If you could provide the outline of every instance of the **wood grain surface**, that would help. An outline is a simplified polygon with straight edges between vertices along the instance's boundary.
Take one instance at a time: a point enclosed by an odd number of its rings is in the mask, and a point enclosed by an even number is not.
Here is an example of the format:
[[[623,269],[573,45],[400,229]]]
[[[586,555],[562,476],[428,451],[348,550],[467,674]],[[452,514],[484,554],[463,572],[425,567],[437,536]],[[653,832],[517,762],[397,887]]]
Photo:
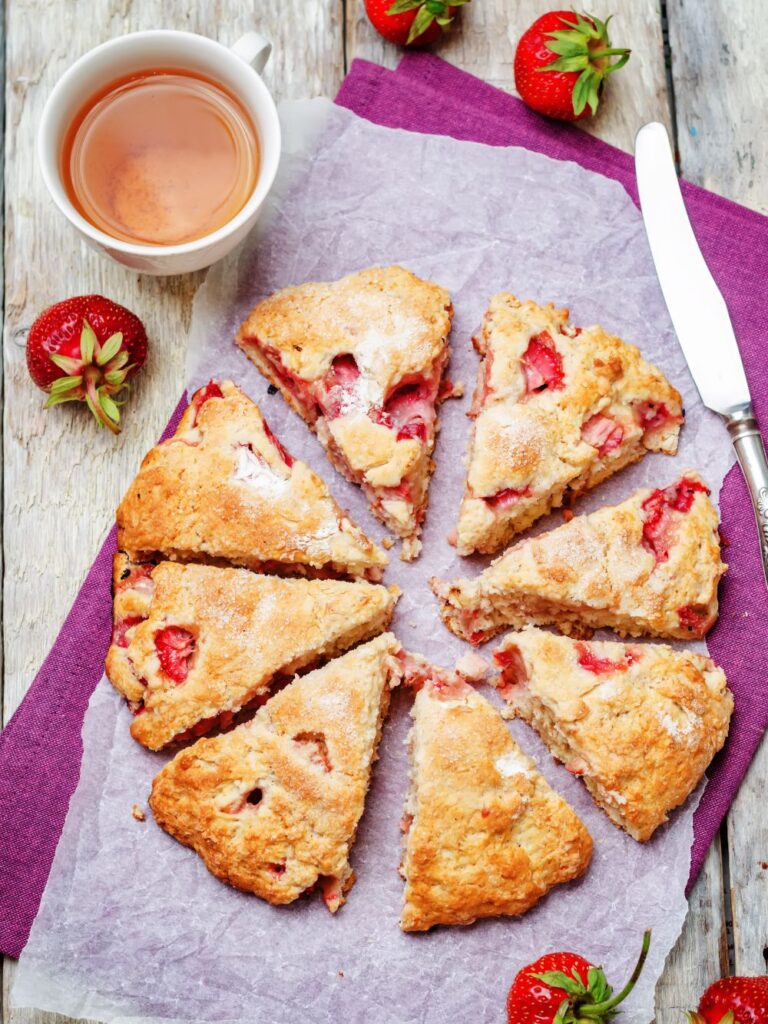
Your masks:
[[[180,393],[191,300],[204,275],[162,279],[131,275],[111,265],[80,243],[47,198],[34,159],[34,133],[47,94],[66,67],[91,46],[125,32],[161,27],[192,30],[231,43],[252,27],[274,40],[274,54],[264,78],[278,99],[333,94],[356,55],[394,67],[401,52],[380,40],[367,22],[362,0],[215,0],[6,0],[5,273],[3,456],[4,721],[12,714],[50,646],[112,518],[115,507],[142,455],[159,433]],[[615,44],[632,46],[632,60],[610,84],[603,111],[586,130],[628,150],[641,123],[659,119],[677,131],[683,173],[693,180],[756,209],[768,210],[765,116],[768,109],[768,77],[762,63],[768,41],[757,0],[667,0],[672,73],[665,66],[660,0],[600,1],[590,6],[600,16],[617,11],[612,33]],[[715,843],[691,898],[688,920],[657,990],[657,1024],[678,1024],[703,988],[722,973],[765,973],[768,939],[768,824],[764,810],[768,749],[764,744],[728,818],[727,843]],[[126,428],[118,440],[94,428],[84,411],[64,406],[47,414],[25,371],[23,341],[39,309],[65,295],[101,291],[133,308],[146,323],[152,344],[151,357],[126,410]],[[508,91],[513,91],[512,60],[516,38],[536,16],[555,5],[545,0],[474,0],[461,14],[455,30],[435,48],[442,57]],[[5,961],[1,1017],[6,1024],[52,1024],[65,1019],[36,1011],[10,1011],[7,996],[15,964]]]

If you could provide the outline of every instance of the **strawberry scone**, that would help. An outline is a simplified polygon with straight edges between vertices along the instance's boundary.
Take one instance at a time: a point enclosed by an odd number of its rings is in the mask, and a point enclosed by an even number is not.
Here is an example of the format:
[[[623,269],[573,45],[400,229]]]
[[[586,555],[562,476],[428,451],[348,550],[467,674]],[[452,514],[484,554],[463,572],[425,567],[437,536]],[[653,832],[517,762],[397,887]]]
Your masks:
[[[457,526],[457,549],[460,555],[495,552],[517,534],[566,500],[596,485],[649,451],[675,454],[683,413],[680,396],[658,369],[643,359],[638,349],[594,326],[582,329],[568,324],[568,310],[544,306],[504,293],[492,298],[479,335],[472,340],[482,358],[471,414],[475,421],[468,457],[468,474]]]
[[[236,342],[317,434],[334,466],[348,479],[362,487],[376,516],[403,541],[402,558],[415,559],[422,545],[418,539],[426,509],[437,423],[437,405],[452,389],[447,383],[441,388],[442,375],[449,356],[448,338],[453,312],[449,292],[399,266],[366,269],[330,283],[308,283],[280,290],[257,305],[238,331]]]
[[[586,636],[595,628],[611,627],[621,635],[687,639],[703,637],[716,620],[718,611],[717,584],[727,567],[721,560],[717,513],[709,498],[709,491],[695,471],[689,470],[676,482],[663,489],[638,491],[623,503],[580,516],[547,533],[514,544],[477,577],[449,582],[434,578],[429,582],[440,603],[440,614],[450,631],[474,644],[483,642],[507,626],[521,628],[530,623],[557,626],[563,633]]]
[[[549,785],[514,741],[497,710],[460,676],[407,655],[405,661],[406,680],[418,689],[412,712],[413,725],[409,738],[412,784],[403,819],[404,845],[401,873],[406,885],[400,927],[405,931],[425,931],[436,925],[465,925],[483,917],[524,914],[554,886],[581,876],[588,866],[592,851],[592,838],[571,808]]]
[[[557,636],[532,627],[506,637],[493,656],[502,673],[494,680],[509,706],[506,717],[520,716],[537,731],[553,755],[584,782],[595,800],[613,822],[644,843],[697,786],[712,759],[726,740],[734,702],[723,672],[708,657],[655,644],[629,645],[613,642],[583,642]]]
[[[257,571],[280,571],[295,575],[380,578],[388,559],[350,519],[333,498],[324,482],[305,464],[293,458],[273,434],[257,406],[230,381],[211,382],[194,394],[173,436],[150,450],[117,511],[118,546],[139,563],[159,556],[178,561],[208,561],[233,564]]]
[[[273,904],[287,904],[318,887],[330,912],[340,908],[356,878],[348,860],[364,805],[390,695],[400,678],[399,644],[393,634],[385,634],[288,685],[259,710],[252,721],[216,738],[205,738],[180,753],[155,777],[149,802],[156,821],[169,834],[198,853],[211,873],[236,888],[252,893]]]
[[[106,660],[106,674],[114,686],[127,698],[134,714],[130,734],[150,750],[193,738],[216,728],[227,728],[241,711],[262,703],[275,680],[335,655],[387,629],[400,591],[360,581],[289,579],[258,575],[242,569],[167,562],[135,564],[120,552],[114,562],[114,622],[112,642]]]

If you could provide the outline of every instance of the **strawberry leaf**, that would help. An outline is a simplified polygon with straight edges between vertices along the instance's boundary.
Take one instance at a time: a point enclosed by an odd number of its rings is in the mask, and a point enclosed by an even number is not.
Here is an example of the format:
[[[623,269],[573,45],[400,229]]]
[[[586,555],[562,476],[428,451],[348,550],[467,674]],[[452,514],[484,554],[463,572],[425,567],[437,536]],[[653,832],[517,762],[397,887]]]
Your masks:
[[[536,978],[551,987],[561,989],[572,995],[582,995],[586,993],[586,989],[579,976],[571,977],[560,971],[548,971],[540,973],[532,973],[531,976]]]
[[[84,319],[80,339],[80,348],[82,361],[87,365],[93,363],[94,353],[98,345],[96,334],[86,319]]]
[[[570,1007],[570,999],[566,999],[560,1004],[551,1024],[566,1024],[566,1016]]]
[[[421,6],[412,24],[406,41],[406,45],[410,44],[420,37],[431,25],[435,19],[435,15],[425,6]]]
[[[78,394],[72,394],[68,393],[56,394],[51,393],[46,402],[44,408],[49,408],[62,403],[81,400],[81,396]]]
[[[539,72],[550,71],[560,71],[564,72],[583,71],[588,65],[588,58],[585,54],[579,56],[565,57],[561,57],[549,64],[535,69]]]
[[[414,10],[421,7],[423,0],[396,0],[386,12],[387,15],[395,15],[405,13],[410,10]]]
[[[98,391],[99,402],[106,415],[114,422],[119,422],[119,409],[117,405],[110,396],[109,396],[102,390]]]
[[[97,365],[104,367],[119,352],[123,341],[123,333],[119,331],[110,336],[105,342],[96,358]]]
[[[58,378],[52,383],[50,391],[51,395],[57,395],[74,390],[80,387],[82,383],[82,376],[66,376]]]
[[[73,375],[80,374],[83,367],[82,361],[74,358],[62,356],[57,354],[51,354],[50,357],[52,362],[67,375]]]
[[[573,91],[573,107],[574,113],[578,116],[583,112],[586,106],[589,93],[591,78],[591,71],[587,68],[582,72],[577,81]]]

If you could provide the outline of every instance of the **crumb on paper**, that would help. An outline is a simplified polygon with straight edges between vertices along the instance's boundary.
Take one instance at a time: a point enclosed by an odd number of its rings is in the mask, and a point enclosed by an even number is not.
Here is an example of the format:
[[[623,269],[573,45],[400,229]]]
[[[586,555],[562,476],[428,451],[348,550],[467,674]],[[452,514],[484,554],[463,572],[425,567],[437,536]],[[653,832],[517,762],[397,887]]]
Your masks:
[[[392,538],[386,536],[381,539],[381,546],[386,550],[391,550],[394,545],[394,542]]]
[[[146,815],[143,809],[137,804],[133,804],[131,811],[132,817],[136,820],[142,822],[146,821]]]
[[[478,682],[485,678],[490,668],[490,664],[485,658],[474,652],[468,651],[456,662],[456,670],[462,677],[471,682]]]
[[[421,540],[415,537],[411,537],[404,540],[401,547],[400,560],[404,562],[410,562],[415,560],[419,555],[422,549],[422,544]]]

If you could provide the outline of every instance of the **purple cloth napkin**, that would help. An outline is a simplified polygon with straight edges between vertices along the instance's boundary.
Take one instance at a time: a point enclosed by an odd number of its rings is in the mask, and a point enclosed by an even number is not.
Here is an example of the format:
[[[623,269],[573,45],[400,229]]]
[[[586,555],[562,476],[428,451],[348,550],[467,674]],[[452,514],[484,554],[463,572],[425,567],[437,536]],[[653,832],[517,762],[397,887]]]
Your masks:
[[[533,113],[520,101],[427,53],[410,53],[404,57],[395,73],[357,59],[337,96],[338,103],[381,125],[498,145],[515,145],[559,159],[570,160],[621,183],[634,201],[638,203],[632,156],[569,125],[554,123]],[[694,838],[689,889],[694,881],[768,725],[768,600],[760,561],[753,510],[741,472],[735,465],[726,477],[720,496],[723,533],[728,545],[723,556],[730,566],[720,589],[720,619],[707,639],[712,656],[725,670],[736,704],[727,745],[708,770],[709,782],[694,818]],[[705,258],[728,304],[754,401],[755,410],[764,432],[768,432],[768,361],[765,354],[765,326],[768,321],[764,284],[768,270],[768,218],[685,181],[682,188],[691,220]]]
[[[25,943],[40,902],[71,796],[78,782],[82,750],[80,732],[88,700],[101,675],[111,632],[111,560],[116,539],[111,531],[91,569],[53,647],[19,709],[0,736],[0,818],[3,824],[0,851],[0,951],[18,957]],[[541,120],[516,100],[432,56],[406,55],[396,73],[356,60],[336,101],[378,124],[502,145],[520,145],[556,158],[574,160],[593,171],[615,178],[635,197],[631,157],[572,128]],[[738,701],[727,749],[710,771],[711,781],[696,815],[691,880],[695,877],[768,723],[768,698],[760,692],[760,681],[768,675],[768,598],[761,575],[751,506],[738,469],[728,476],[720,498],[731,566],[723,585],[721,619],[709,639],[713,655],[725,668]],[[758,411],[768,423],[768,366],[759,351],[759,326],[765,319],[758,302],[768,265],[768,219],[686,183],[686,199],[703,250],[731,309]],[[186,404],[182,398],[163,436],[173,432]]]

